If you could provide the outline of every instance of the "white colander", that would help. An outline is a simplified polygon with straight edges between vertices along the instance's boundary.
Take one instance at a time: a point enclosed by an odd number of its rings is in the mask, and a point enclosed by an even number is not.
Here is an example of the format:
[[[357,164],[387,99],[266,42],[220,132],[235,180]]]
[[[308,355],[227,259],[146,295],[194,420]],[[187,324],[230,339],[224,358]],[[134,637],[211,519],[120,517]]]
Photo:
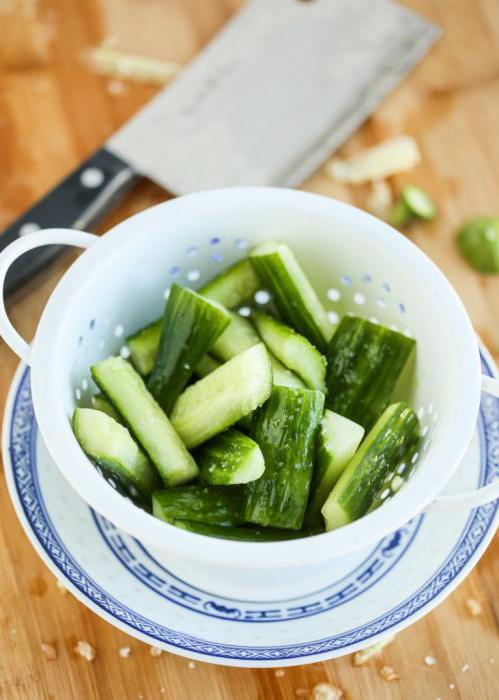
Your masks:
[[[267,188],[235,188],[199,193],[172,200],[134,216],[100,238],[87,233],[55,229],[28,235],[10,246],[0,257],[0,285],[13,261],[23,253],[41,245],[56,243],[88,248],[64,275],[48,301],[31,347],[14,330],[2,305],[0,312],[0,332],[12,349],[31,367],[33,401],[38,425],[51,456],[77,492],[93,507],[120,527],[166,555],[186,559],[195,565],[223,565],[228,574],[322,563],[370,544],[393,531],[426,507],[456,507],[476,505],[499,496],[499,483],[457,497],[437,498],[467,449],[477,422],[481,387],[498,396],[499,381],[481,378],[478,348],[472,326],[456,293],[434,264],[406,238],[365,212],[331,199],[298,191]],[[336,531],[304,540],[270,543],[241,543],[208,538],[172,527],[137,508],[100,475],[81,450],[69,425],[74,406],[95,391],[89,372],[90,365],[111,354],[123,351],[124,337],[162,314],[165,293],[173,281],[197,287],[243,255],[250,246],[271,239],[288,243],[310,277],[334,323],[343,312],[354,312],[417,338],[416,378],[407,397],[421,419],[424,437],[414,473],[390,502],[358,521]],[[257,294],[257,302],[265,303],[269,295]]]

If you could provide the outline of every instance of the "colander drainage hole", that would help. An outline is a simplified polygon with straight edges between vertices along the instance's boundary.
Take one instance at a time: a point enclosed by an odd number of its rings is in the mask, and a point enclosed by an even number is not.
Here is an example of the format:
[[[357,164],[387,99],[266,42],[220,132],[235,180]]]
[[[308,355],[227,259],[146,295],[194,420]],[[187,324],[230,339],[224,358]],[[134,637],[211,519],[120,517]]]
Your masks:
[[[249,317],[251,313],[251,311],[250,307],[244,306],[238,310],[239,315],[243,317]]]
[[[340,280],[341,284],[346,287],[350,286],[352,283],[352,279],[350,276],[346,275],[345,275],[340,278]]]
[[[115,328],[113,334],[114,332],[114,336],[118,338],[122,336],[124,332],[124,328],[122,324],[118,324]]]
[[[187,279],[190,281],[196,281],[200,279],[201,275],[200,271],[197,269],[192,269],[187,272]]]
[[[170,269],[170,273],[172,277],[177,277],[179,276],[181,272],[181,268],[177,266],[175,266]]]
[[[362,278],[362,282],[367,283],[372,283],[373,279],[373,277],[371,273],[365,273]]]
[[[219,262],[223,261],[223,256],[222,254],[218,252],[214,252],[211,256],[211,259],[215,262]]]
[[[269,303],[271,296],[268,291],[264,290],[259,290],[255,293],[254,298],[256,303],[262,305]]]
[[[339,316],[337,312],[333,311],[328,311],[327,314],[328,319],[331,324],[336,325],[339,321]]]
[[[213,245],[218,245],[221,241],[221,239],[220,238],[215,236],[210,239],[210,244]]]
[[[247,244],[245,240],[240,238],[235,240],[235,247],[241,249],[245,248]]]
[[[163,294],[163,298],[166,300],[167,300],[170,294],[170,288],[168,288],[164,290]]]
[[[366,301],[366,299],[365,295],[359,292],[358,292],[354,294],[353,299],[355,304],[360,305],[364,305]]]
[[[127,359],[130,357],[131,353],[130,349],[125,345],[123,345],[120,349],[120,355],[123,359]]]
[[[331,288],[327,290],[327,298],[331,301],[335,302],[340,300],[341,298],[341,293],[338,289],[334,288]]]
[[[89,329],[92,330],[95,328],[96,323],[95,319],[92,319],[89,324]]]
[[[197,255],[198,251],[197,247],[195,246],[190,246],[187,250],[186,252],[188,257],[194,257]]]

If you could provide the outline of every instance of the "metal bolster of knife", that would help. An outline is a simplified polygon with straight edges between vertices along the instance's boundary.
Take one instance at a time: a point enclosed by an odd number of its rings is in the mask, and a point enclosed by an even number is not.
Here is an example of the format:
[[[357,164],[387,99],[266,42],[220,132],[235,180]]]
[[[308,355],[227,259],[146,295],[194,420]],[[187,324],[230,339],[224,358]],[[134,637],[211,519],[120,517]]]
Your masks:
[[[52,227],[73,228],[81,230],[89,229],[103,217],[138,181],[140,177],[129,165],[103,147],[92,155],[58,184],[4,231],[0,238],[0,251],[21,236],[35,233],[40,229]],[[26,285],[60,256],[68,248],[63,246],[46,246],[32,251],[21,257],[12,267],[6,279],[5,291],[7,298]]]

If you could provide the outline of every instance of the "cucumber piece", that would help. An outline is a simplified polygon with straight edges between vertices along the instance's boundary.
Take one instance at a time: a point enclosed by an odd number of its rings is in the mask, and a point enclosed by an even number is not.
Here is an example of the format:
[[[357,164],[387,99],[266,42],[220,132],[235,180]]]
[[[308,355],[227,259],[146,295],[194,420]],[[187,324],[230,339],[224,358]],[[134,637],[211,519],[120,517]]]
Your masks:
[[[406,453],[420,442],[420,427],[418,418],[412,409],[403,401],[387,408],[366,437],[356,454],[346,467],[327,499],[321,511],[324,517],[327,531],[332,530],[354,521],[366,513],[377,493],[387,473],[393,470]]]
[[[106,414],[118,422],[122,424],[122,418],[108,399],[101,392],[91,397],[91,407],[96,410],[100,411]]]
[[[243,317],[235,313],[231,313],[232,321],[216,342],[212,348],[212,353],[219,359],[225,362],[239,354],[256,345],[261,343],[261,339],[250,321]],[[272,366],[273,378],[273,383],[276,385],[304,387],[304,384],[299,377],[281,363],[269,352],[270,361]]]
[[[294,532],[296,531],[268,528],[242,527],[229,527],[195,521],[181,520],[176,520],[173,524],[183,529],[203,535],[218,538],[238,541],[257,542],[268,542],[302,538],[319,533],[305,530]]]
[[[438,210],[436,204],[422,188],[415,185],[408,184],[403,188],[400,195],[401,199],[414,217],[425,220],[430,220],[436,217]]]
[[[88,408],[78,408],[73,412],[72,425],[75,436],[84,452],[100,466],[117,477],[120,482],[124,485],[132,496],[140,495],[146,498],[160,486],[161,481],[158,474],[147,457],[135,442],[126,428],[111,417],[102,411]]]
[[[222,363],[217,360],[209,355],[205,355],[197,364],[196,368],[194,373],[201,378],[206,376],[212,372],[219,367]]]
[[[414,185],[406,185],[401,191],[400,196],[393,209],[389,217],[390,223],[394,226],[399,227],[403,227],[410,223],[413,219],[430,220],[435,218],[438,212],[436,204],[422,188]]]
[[[199,294],[204,296],[223,305],[229,309],[235,308],[252,297],[261,286],[260,280],[248,259],[244,258],[231,266],[198,290]]]
[[[218,359],[224,362],[229,360],[261,342],[261,340],[250,321],[236,313],[230,312],[230,323],[211,348],[211,353]]]
[[[274,356],[287,367],[301,377],[309,388],[316,389],[326,393],[325,379],[326,371],[326,360],[316,348],[303,336],[299,334],[290,327],[268,315],[254,310],[251,317],[262,339]]]
[[[123,418],[156,467],[165,485],[172,486],[189,481],[198,475],[197,465],[161,408],[147,389],[141,377],[128,362],[120,357],[111,357],[92,366],[91,371],[94,381],[107,396]]]
[[[326,313],[316,293],[292,252],[287,245],[270,242],[262,244],[250,251],[249,258],[257,273],[272,294],[275,303],[283,320],[304,336],[320,350],[324,352],[327,342],[332,334],[332,327],[328,320]]]
[[[163,324],[163,319],[161,318],[156,321],[144,327],[126,339],[126,345],[130,351],[130,358],[134,366],[141,375],[148,375],[153,369],[160,341]]]
[[[220,526],[232,526],[241,524],[243,520],[244,494],[242,488],[217,486],[191,485],[187,486],[155,491],[152,497],[152,507],[154,516],[170,523],[180,520],[186,520],[213,524]]]
[[[369,430],[389,403],[398,380],[416,345],[415,340],[382,326],[354,316],[344,316],[339,325],[329,345],[327,353],[328,366],[326,379],[328,388],[327,408],[354,421]]]
[[[191,290],[176,284],[172,284],[165,310],[162,333],[154,367],[148,381],[148,388],[165,412],[169,414],[176,400],[188,382],[199,362],[230,322],[229,314],[223,307],[206,299]]]
[[[346,418],[326,409],[323,416],[317,438],[316,455],[313,478],[311,488],[311,495],[306,518],[307,522],[320,522],[320,511],[330,492],[348,463],[353,457],[363,438],[365,431],[363,427]]]
[[[269,354],[273,377],[273,386],[282,386],[302,388],[306,388],[305,383],[296,374],[286,367],[270,353]]]
[[[499,273],[499,217],[477,217],[467,223],[458,231],[456,241],[461,254],[474,269],[482,273],[489,274]]]
[[[220,485],[231,485],[244,484],[255,480],[261,477],[265,469],[263,455],[257,443],[247,436],[235,429],[230,429],[213,438],[195,450],[194,456],[200,470],[200,480],[207,484]]]
[[[188,448],[193,448],[229,427],[261,405],[270,395],[272,384],[272,372],[269,357],[264,345],[259,344],[236,356],[202,379],[187,388],[178,398],[171,415],[171,423]]]
[[[246,486],[246,504],[244,512],[245,520],[258,525],[298,530],[302,527],[308,500],[313,465],[315,440],[322,416],[324,404],[324,395],[319,391],[287,387],[274,387],[269,400],[253,417],[251,435],[260,446],[265,460],[265,471],[262,477]]]

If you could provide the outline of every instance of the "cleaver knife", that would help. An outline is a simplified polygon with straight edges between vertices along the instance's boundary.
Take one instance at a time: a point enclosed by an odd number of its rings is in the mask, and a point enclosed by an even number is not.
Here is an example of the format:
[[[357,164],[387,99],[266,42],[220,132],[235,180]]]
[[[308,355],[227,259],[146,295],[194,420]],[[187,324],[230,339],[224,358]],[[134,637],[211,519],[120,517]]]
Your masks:
[[[250,0],[168,87],[160,92],[98,150],[16,221],[0,237],[0,251],[18,237],[45,227],[89,229],[145,175],[175,195],[224,186],[297,186],[358,128],[439,37],[439,30],[421,17],[389,0]],[[53,246],[34,250],[19,259],[9,272],[5,288],[6,296],[21,288],[60,254],[63,247]]]

